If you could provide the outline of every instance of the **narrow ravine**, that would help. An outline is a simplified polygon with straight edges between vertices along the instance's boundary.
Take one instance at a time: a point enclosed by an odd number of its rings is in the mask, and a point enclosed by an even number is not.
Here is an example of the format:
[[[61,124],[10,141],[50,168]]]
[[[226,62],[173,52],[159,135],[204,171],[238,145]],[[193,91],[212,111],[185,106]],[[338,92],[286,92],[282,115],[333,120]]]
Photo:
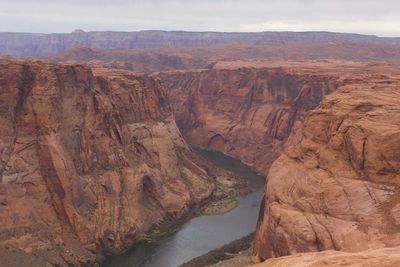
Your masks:
[[[225,155],[219,152],[208,151],[197,149],[197,153],[211,161],[218,166],[233,172],[242,177],[248,179],[252,193],[245,196],[238,197],[238,206],[230,212],[221,215],[196,217],[185,224],[175,233],[171,235],[152,242],[143,242],[137,245],[129,252],[123,255],[109,259],[104,266],[109,267],[176,267],[194,258],[244,236],[254,231],[256,226],[262,194],[263,194],[264,177],[256,172],[252,169],[238,160]]]

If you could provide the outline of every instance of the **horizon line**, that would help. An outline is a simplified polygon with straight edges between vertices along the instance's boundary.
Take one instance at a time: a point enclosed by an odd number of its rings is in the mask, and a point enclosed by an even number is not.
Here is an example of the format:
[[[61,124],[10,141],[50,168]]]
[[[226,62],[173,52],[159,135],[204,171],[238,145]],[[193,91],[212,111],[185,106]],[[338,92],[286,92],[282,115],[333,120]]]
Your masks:
[[[50,35],[77,34],[84,33],[97,33],[102,32],[125,33],[155,32],[178,33],[196,33],[200,34],[204,33],[225,34],[251,34],[274,33],[315,33],[338,34],[353,35],[366,36],[380,38],[400,38],[400,36],[381,36],[377,34],[371,34],[352,32],[326,31],[328,30],[310,30],[298,31],[282,30],[254,31],[220,31],[206,30],[202,31],[180,30],[156,30],[152,29],[134,30],[130,31],[126,30],[90,30],[77,29],[67,32],[38,32],[16,31],[0,31],[0,34],[27,34]]]

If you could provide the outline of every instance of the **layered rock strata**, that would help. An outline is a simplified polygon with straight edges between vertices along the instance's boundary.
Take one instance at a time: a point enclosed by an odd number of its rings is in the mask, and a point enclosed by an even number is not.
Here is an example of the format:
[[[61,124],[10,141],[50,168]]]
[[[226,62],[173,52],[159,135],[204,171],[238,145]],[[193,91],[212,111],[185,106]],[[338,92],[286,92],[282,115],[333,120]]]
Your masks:
[[[45,259],[51,259],[51,263],[60,265],[70,262],[81,263],[93,258],[96,253],[108,250],[112,251],[131,244],[136,238],[154,223],[167,217],[173,220],[181,217],[194,207],[200,205],[216,192],[222,191],[235,183],[214,175],[212,170],[197,160],[183,139],[176,125],[163,88],[157,80],[144,75],[121,71],[99,70],[95,72],[85,66],[52,64],[36,61],[16,61],[2,59],[0,66],[0,246]]]
[[[280,68],[240,68],[238,69],[217,69],[198,71],[165,72],[157,75],[165,85],[168,90],[178,126],[187,140],[194,145],[220,151],[239,158],[244,162],[264,172],[268,169],[271,162],[278,156],[290,133],[297,130],[305,112],[316,107],[325,95],[335,90],[341,83],[336,75],[325,75],[298,73]]]
[[[260,261],[273,257],[279,257],[304,252],[315,252],[325,250],[339,250],[349,252],[365,251],[366,266],[373,266],[372,262],[378,262],[384,251],[389,251],[393,257],[392,250],[378,250],[384,247],[400,246],[400,200],[399,196],[400,184],[400,104],[399,77],[392,71],[390,76],[377,74],[371,75],[364,74],[363,78],[355,77],[334,93],[328,95],[319,107],[307,115],[297,142],[286,149],[282,155],[272,164],[268,174],[268,181],[258,223],[254,247],[254,253]],[[289,257],[287,262],[317,260],[314,266],[322,266],[324,256],[334,267],[333,260],[348,259],[361,259],[364,253],[352,254],[325,252],[319,258],[313,254]],[[277,258],[276,265],[266,264],[264,266],[289,266],[282,263]],[[394,257],[392,262],[398,263],[398,258]],[[369,249],[378,251],[370,254]]]

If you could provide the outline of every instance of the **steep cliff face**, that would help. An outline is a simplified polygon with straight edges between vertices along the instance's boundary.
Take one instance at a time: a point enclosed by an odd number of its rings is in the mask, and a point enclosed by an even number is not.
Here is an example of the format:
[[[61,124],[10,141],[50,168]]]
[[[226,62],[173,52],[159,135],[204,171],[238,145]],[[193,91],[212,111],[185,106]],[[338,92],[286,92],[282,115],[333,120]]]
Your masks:
[[[255,167],[259,170],[264,171],[268,169],[270,164],[277,156],[290,133],[296,130],[305,112],[316,107],[321,101],[323,96],[335,90],[340,82],[335,75],[301,74],[278,68],[263,68],[259,69],[249,68],[226,70],[212,70],[185,72],[168,72],[157,75],[167,87],[178,125],[189,142],[201,147],[222,151],[228,154],[239,158],[244,162]]]
[[[89,251],[102,251],[128,245],[153,223],[167,216],[173,219],[179,218],[193,207],[200,204],[221,188],[219,181],[197,163],[176,126],[163,89],[157,80],[144,75],[113,71],[97,70],[94,75],[88,67],[69,65],[58,65],[40,62],[0,60],[0,173],[0,247],[10,247],[58,262],[85,260],[94,257]]]
[[[312,252],[324,250],[338,250],[354,252],[400,245],[400,201],[399,197],[400,181],[400,105],[399,76],[394,76],[394,70],[390,76],[375,74],[374,78],[368,77],[356,78],[325,98],[320,107],[307,115],[299,140],[296,144],[288,148],[272,165],[268,174],[268,181],[258,223],[253,253],[261,260],[303,252]],[[340,258],[357,259],[361,254],[325,253],[327,254],[298,256],[297,260],[321,262],[324,255],[331,260]],[[382,258],[390,257],[398,264],[399,260],[393,256],[389,249],[375,252],[365,252],[365,259],[377,256]],[[295,255],[287,262],[276,260],[277,266],[290,266],[290,262],[296,261]],[[272,261],[262,266],[274,266]]]

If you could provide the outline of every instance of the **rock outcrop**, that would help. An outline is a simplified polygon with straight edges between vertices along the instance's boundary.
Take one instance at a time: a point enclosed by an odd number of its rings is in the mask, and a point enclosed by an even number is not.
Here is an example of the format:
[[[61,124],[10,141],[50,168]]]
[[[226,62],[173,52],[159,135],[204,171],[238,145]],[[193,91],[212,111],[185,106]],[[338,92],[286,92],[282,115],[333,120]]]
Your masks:
[[[320,252],[300,253],[295,255],[278,258],[270,259],[263,263],[250,266],[253,267],[294,267],[292,266],[301,267],[339,267],[343,266],[362,267],[374,267],[378,266],[383,267],[391,267],[400,265],[400,247],[396,247],[392,248],[386,248],[366,251],[355,253],[357,252],[350,252],[332,251],[332,250]]]
[[[217,69],[198,71],[165,72],[158,75],[168,90],[178,126],[187,140],[194,145],[220,151],[238,158],[261,171],[266,171],[271,163],[280,153],[283,145],[291,132],[296,130],[305,112],[318,106],[324,95],[334,91],[341,83],[335,75],[321,75],[313,73],[303,74],[280,68],[241,68],[239,69]]]
[[[50,263],[62,265],[66,262],[84,262],[93,258],[96,252],[118,249],[131,244],[135,238],[152,225],[166,217],[177,219],[194,207],[205,201],[220,188],[221,181],[212,174],[212,170],[201,167],[183,139],[176,125],[163,88],[158,81],[145,75],[128,72],[104,70],[93,71],[86,66],[53,64],[36,61],[16,61],[2,59],[0,66],[0,248],[7,248],[44,259],[51,259]]]
[[[367,251],[364,253],[349,254],[334,252],[314,253],[267,261],[263,266],[294,266],[290,264],[296,261],[296,266],[321,266],[336,261],[358,264],[364,258],[367,266],[382,266],[374,263],[382,261],[386,267],[399,265],[399,258],[392,252],[399,249],[377,250],[386,247],[392,247],[400,245],[400,119],[400,104],[399,75],[394,71],[388,71],[389,75],[382,75],[376,70],[363,69],[360,75],[355,75],[334,93],[326,96],[320,107],[310,112],[306,117],[303,128],[294,145],[287,148],[283,154],[272,164],[268,174],[268,181],[258,223],[254,247],[254,252],[259,260],[305,252],[315,252],[325,250],[337,250],[349,252]],[[370,254],[367,250],[376,250]],[[389,260],[386,258],[396,256]],[[303,261],[308,263],[301,265]]]

